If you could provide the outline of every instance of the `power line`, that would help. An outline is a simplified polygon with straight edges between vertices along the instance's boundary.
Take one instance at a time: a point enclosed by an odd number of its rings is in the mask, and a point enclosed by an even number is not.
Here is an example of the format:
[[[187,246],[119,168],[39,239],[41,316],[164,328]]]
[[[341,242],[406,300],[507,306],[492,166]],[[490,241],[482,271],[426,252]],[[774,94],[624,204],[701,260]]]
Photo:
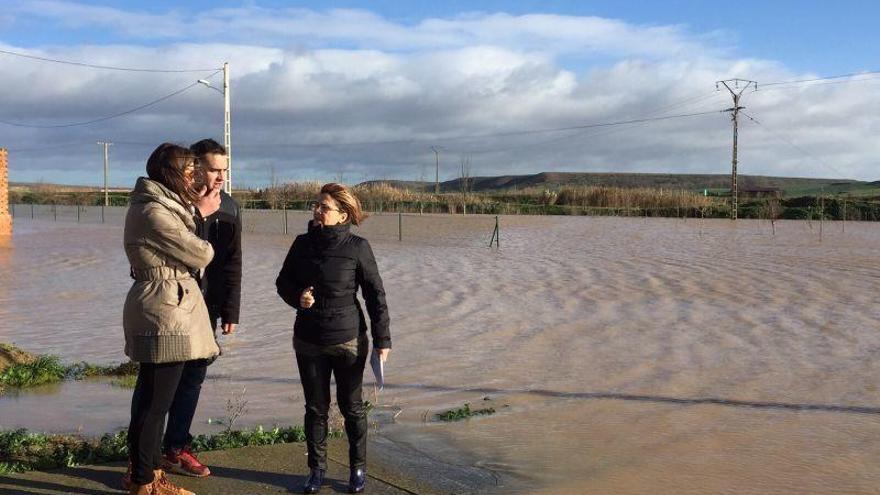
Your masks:
[[[767,130],[770,134],[789,145],[809,158],[813,159],[821,165],[829,169],[840,176],[841,178],[845,178],[845,176],[841,171],[825,162],[808,151],[804,149],[782,135],[769,128],[758,120],[746,113],[742,112],[749,120]]]
[[[468,150],[467,153],[472,154],[487,154],[496,152],[516,150],[531,148],[538,146],[543,146],[560,142],[579,137],[586,136],[590,138],[595,138],[601,136],[605,136],[628,129],[625,127],[616,127],[600,132],[589,134],[593,129],[580,130],[572,134],[534,143],[527,143],[504,148],[472,150]],[[706,98],[717,97],[718,93],[714,91],[710,93],[694,97],[689,97],[654,109],[654,110],[643,115],[646,117],[654,115],[665,110],[669,110],[673,108],[693,105],[700,102],[702,107],[707,103]],[[650,121],[636,124],[636,126],[650,123]],[[708,112],[705,114],[710,114],[714,112]]]
[[[617,121],[594,123],[574,126],[491,133],[417,139],[354,142],[342,143],[268,143],[238,144],[239,148],[271,147],[278,148],[339,148],[376,145],[434,143],[488,138],[521,136],[598,128],[643,123],[712,114],[722,112],[719,110],[701,112]]]
[[[91,146],[91,142],[78,141],[76,142],[62,143],[53,145],[31,148],[11,148],[7,150],[10,153],[19,153],[38,152],[48,150],[66,148]]]
[[[504,137],[514,135],[531,134],[602,128],[636,124],[644,124],[658,121],[699,116],[722,113],[722,109],[700,112],[612,122],[588,124],[561,128],[543,129],[537,129],[504,133],[462,136],[451,137],[440,139],[399,140],[341,143],[311,143],[307,144],[281,143],[238,144],[237,148],[326,148],[335,149],[362,146],[398,144],[409,144],[428,143],[469,139],[476,137]],[[82,143],[68,143],[37,148],[10,149],[9,152],[31,152],[82,145]],[[157,143],[136,141],[126,141],[114,141],[114,145],[147,146],[152,146]],[[549,141],[550,143],[578,136],[583,133],[576,133]],[[493,150],[481,150],[473,153],[487,153]],[[178,93],[190,88],[188,87],[175,93]],[[173,95],[167,95],[165,100]],[[536,143],[538,145],[547,143]]]
[[[865,71],[861,72],[853,73],[831,76],[807,79],[784,81],[780,81],[761,84],[761,87],[773,86],[780,85],[799,84],[848,78],[865,75],[876,75],[880,74],[880,71]],[[854,80],[850,81],[840,81],[843,82],[854,82],[859,80]]]
[[[161,69],[139,68],[133,68],[92,64],[88,63],[55,59],[5,50],[0,50],[0,54],[2,54],[41,61],[105,70],[110,70],[134,72],[165,73],[185,73],[208,72],[218,70],[218,68],[194,69]]]
[[[154,105],[178,95],[200,84],[199,82],[194,82],[183,88],[154,100],[131,109],[115,114],[87,121],[61,124],[46,125],[26,124],[2,120],[0,120],[0,124],[3,124],[16,127],[46,129],[75,127],[88,125],[109,120],[130,114]],[[219,71],[212,74],[212,76],[218,73]]]

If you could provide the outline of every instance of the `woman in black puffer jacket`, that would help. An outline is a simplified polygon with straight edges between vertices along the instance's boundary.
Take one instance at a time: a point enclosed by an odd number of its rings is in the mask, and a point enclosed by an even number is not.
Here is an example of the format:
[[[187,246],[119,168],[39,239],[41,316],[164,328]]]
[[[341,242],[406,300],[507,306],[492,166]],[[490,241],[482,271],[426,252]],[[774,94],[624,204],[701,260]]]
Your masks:
[[[297,310],[294,332],[294,349],[306,403],[305,426],[310,474],[303,493],[317,493],[322,486],[325,471],[331,372],[336,378],[338,405],[343,416],[349,444],[350,470],[349,489],[353,494],[363,491],[365,482],[367,422],[362,399],[362,380],[369,347],[366,319],[355,294],[360,287],[369,314],[373,345],[382,361],[386,360],[391,350],[389,319],[384,289],[369,241],[350,233],[351,224],[360,225],[363,218],[359,202],[350,189],[340,184],[331,183],[323,186],[317,201],[312,205],[314,219],[309,223],[308,232],[297,237],[292,244],[276,282],[277,291],[284,301]]]

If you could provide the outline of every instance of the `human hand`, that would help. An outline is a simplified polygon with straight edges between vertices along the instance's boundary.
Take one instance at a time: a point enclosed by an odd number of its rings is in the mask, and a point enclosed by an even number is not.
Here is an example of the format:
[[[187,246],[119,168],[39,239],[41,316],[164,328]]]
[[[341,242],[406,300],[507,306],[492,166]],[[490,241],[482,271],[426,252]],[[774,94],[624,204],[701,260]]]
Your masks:
[[[234,323],[223,323],[221,329],[222,327],[222,334],[226,335],[234,333],[236,328],[236,324]]]
[[[220,187],[215,186],[210,188],[206,186],[202,186],[199,191],[199,198],[196,204],[196,206],[200,214],[203,218],[207,217],[218,211],[220,208],[221,199],[220,194]]]
[[[312,307],[315,302],[315,299],[313,293],[313,287],[310,286],[303,291],[300,297],[300,306],[305,309]]]
[[[390,354],[391,350],[391,348],[379,348],[381,349],[376,349],[379,358],[383,363],[386,362]]]

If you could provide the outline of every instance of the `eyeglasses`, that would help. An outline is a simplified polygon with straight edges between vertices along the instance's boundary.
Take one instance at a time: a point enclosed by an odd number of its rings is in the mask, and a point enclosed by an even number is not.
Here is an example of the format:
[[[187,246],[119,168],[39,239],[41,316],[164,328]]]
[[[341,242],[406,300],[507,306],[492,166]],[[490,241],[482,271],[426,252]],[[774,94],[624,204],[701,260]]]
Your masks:
[[[320,212],[341,211],[337,208],[334,208],[330,206],[316,201],[313,201],[308,204],[310,210],[318,211]]]

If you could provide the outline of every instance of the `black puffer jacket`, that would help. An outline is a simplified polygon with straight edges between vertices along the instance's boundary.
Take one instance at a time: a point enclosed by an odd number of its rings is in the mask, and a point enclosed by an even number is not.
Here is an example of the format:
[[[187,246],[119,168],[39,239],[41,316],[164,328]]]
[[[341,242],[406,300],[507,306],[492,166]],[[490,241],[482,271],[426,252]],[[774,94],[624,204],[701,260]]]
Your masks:
[[[355,296],[360,287],[370,317],[373,345],[377,348],[391,348],[388,312],[383,285],[372,250],[367,240],[351,233],[349,224],[323,227],[315,227],[310,222],[308,233],[297,236],[288,253],[276,282],[277,292],[286,303],[298,310],[294,330],[295,338],[314,344],[329,345],[346,342],[367,331],[365,316]],[[316,303],[309,309],[300,308],[299,301],[302,291],[311,286]]]

